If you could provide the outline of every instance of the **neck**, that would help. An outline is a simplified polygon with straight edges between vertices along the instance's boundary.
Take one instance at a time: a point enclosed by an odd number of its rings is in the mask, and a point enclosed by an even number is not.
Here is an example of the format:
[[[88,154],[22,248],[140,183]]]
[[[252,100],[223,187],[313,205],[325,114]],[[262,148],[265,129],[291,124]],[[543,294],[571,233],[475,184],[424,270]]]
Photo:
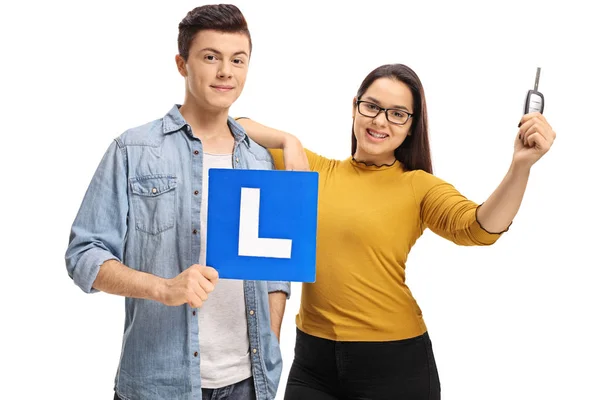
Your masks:
[[[396,159],[393,153],[391,154],[386,154],[374,155],[368,154],[360,149],[357,149],[353,156],[356,161],[362,162],[369,165],[370,164],[381,166],[382,165],[391,165],[395,163]]]
[[[186,121],[192,128],[194,135],[202,139],[214,139],[223,136],[232,137],[227,122],[229,109],[218,109],[199,104],[192,96],[187,94],[183,104],[180,108],[180,112]]]

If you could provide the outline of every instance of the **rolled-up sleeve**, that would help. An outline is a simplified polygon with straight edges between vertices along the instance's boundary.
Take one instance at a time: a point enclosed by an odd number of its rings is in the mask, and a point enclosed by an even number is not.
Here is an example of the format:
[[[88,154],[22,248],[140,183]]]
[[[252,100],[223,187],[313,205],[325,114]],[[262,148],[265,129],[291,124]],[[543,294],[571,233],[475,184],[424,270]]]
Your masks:
[[[128,202],[127,169],[126,150],[117,139],[109,146],[98,167],[87,190],[71,229],[68,246],[65,256],[67,272],[77,286],[87,293],[97,292],[93,285],[101,265],[106,261],[112,259],[122,261],[124,242],[127,230]]]
[[[279,292],[283,292],[286,294],[286,298],[289,299],[291,296],[291,286],[290,282],[282,281],[268,281],[267,283],[267,287],[268,293]]]

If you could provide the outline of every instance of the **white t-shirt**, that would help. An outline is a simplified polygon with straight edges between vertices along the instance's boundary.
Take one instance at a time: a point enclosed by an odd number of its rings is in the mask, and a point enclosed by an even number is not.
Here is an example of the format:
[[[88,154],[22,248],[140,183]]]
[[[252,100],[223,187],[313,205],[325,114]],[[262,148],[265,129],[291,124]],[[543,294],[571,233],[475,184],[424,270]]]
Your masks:
[[[198,310],[201,379],[203,388],[212,389],[224,387],[239,382],[252,376],[243,280],[220,279],[214,291],[208,295],[208,299]],[[200,222],[201,246],[199,265],[206,265],[206,247],[208,192],[208,168],[232,168],[232,154],[217,154],[203,153],[203,174]],[[232,213],[240,210],[231,210]]]

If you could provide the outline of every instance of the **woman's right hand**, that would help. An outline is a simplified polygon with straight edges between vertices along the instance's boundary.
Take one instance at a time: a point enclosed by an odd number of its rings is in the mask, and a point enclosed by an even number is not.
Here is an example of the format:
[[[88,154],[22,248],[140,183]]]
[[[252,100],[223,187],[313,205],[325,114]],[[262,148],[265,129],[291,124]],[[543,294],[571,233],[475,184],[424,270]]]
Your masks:
[[[263,125],[251,119],[245,117],[236,119],[239,124],[245,129],[249,137],[263,147],[270,149],[283,149],[284,164],[285,170],[304,171],[310,171],[308,159],[301,142],[294,136],[286,132]]]
[[[309,162],[305,151],[301,143],[295,136],[288,134],[284,143],[283,148],[284,165],[286,170],[299,171],[310,171]]]

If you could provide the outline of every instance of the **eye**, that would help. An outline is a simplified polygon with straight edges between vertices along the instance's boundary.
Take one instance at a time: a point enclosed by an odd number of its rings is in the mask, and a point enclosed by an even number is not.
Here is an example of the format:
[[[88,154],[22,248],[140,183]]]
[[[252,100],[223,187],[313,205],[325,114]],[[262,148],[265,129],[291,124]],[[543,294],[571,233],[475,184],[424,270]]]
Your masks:
[[[405,118],[407,115],[407,113],[402,111],[396,110],[393,111],[393,116],[399,118]]]
[[[235,64],[241,65],[244,64],[244,60],[237,58],[239,59],[234,59],[233,62]]]
[[[366,103],[367,108],[370,110],[375,111],[379,110],[379,107],[377,105],[370,103]]]
[[[204,58],[208,61],[216,61],[217,59],[218,58],[214,55],[210,54],[207,55],[206,54]]]

